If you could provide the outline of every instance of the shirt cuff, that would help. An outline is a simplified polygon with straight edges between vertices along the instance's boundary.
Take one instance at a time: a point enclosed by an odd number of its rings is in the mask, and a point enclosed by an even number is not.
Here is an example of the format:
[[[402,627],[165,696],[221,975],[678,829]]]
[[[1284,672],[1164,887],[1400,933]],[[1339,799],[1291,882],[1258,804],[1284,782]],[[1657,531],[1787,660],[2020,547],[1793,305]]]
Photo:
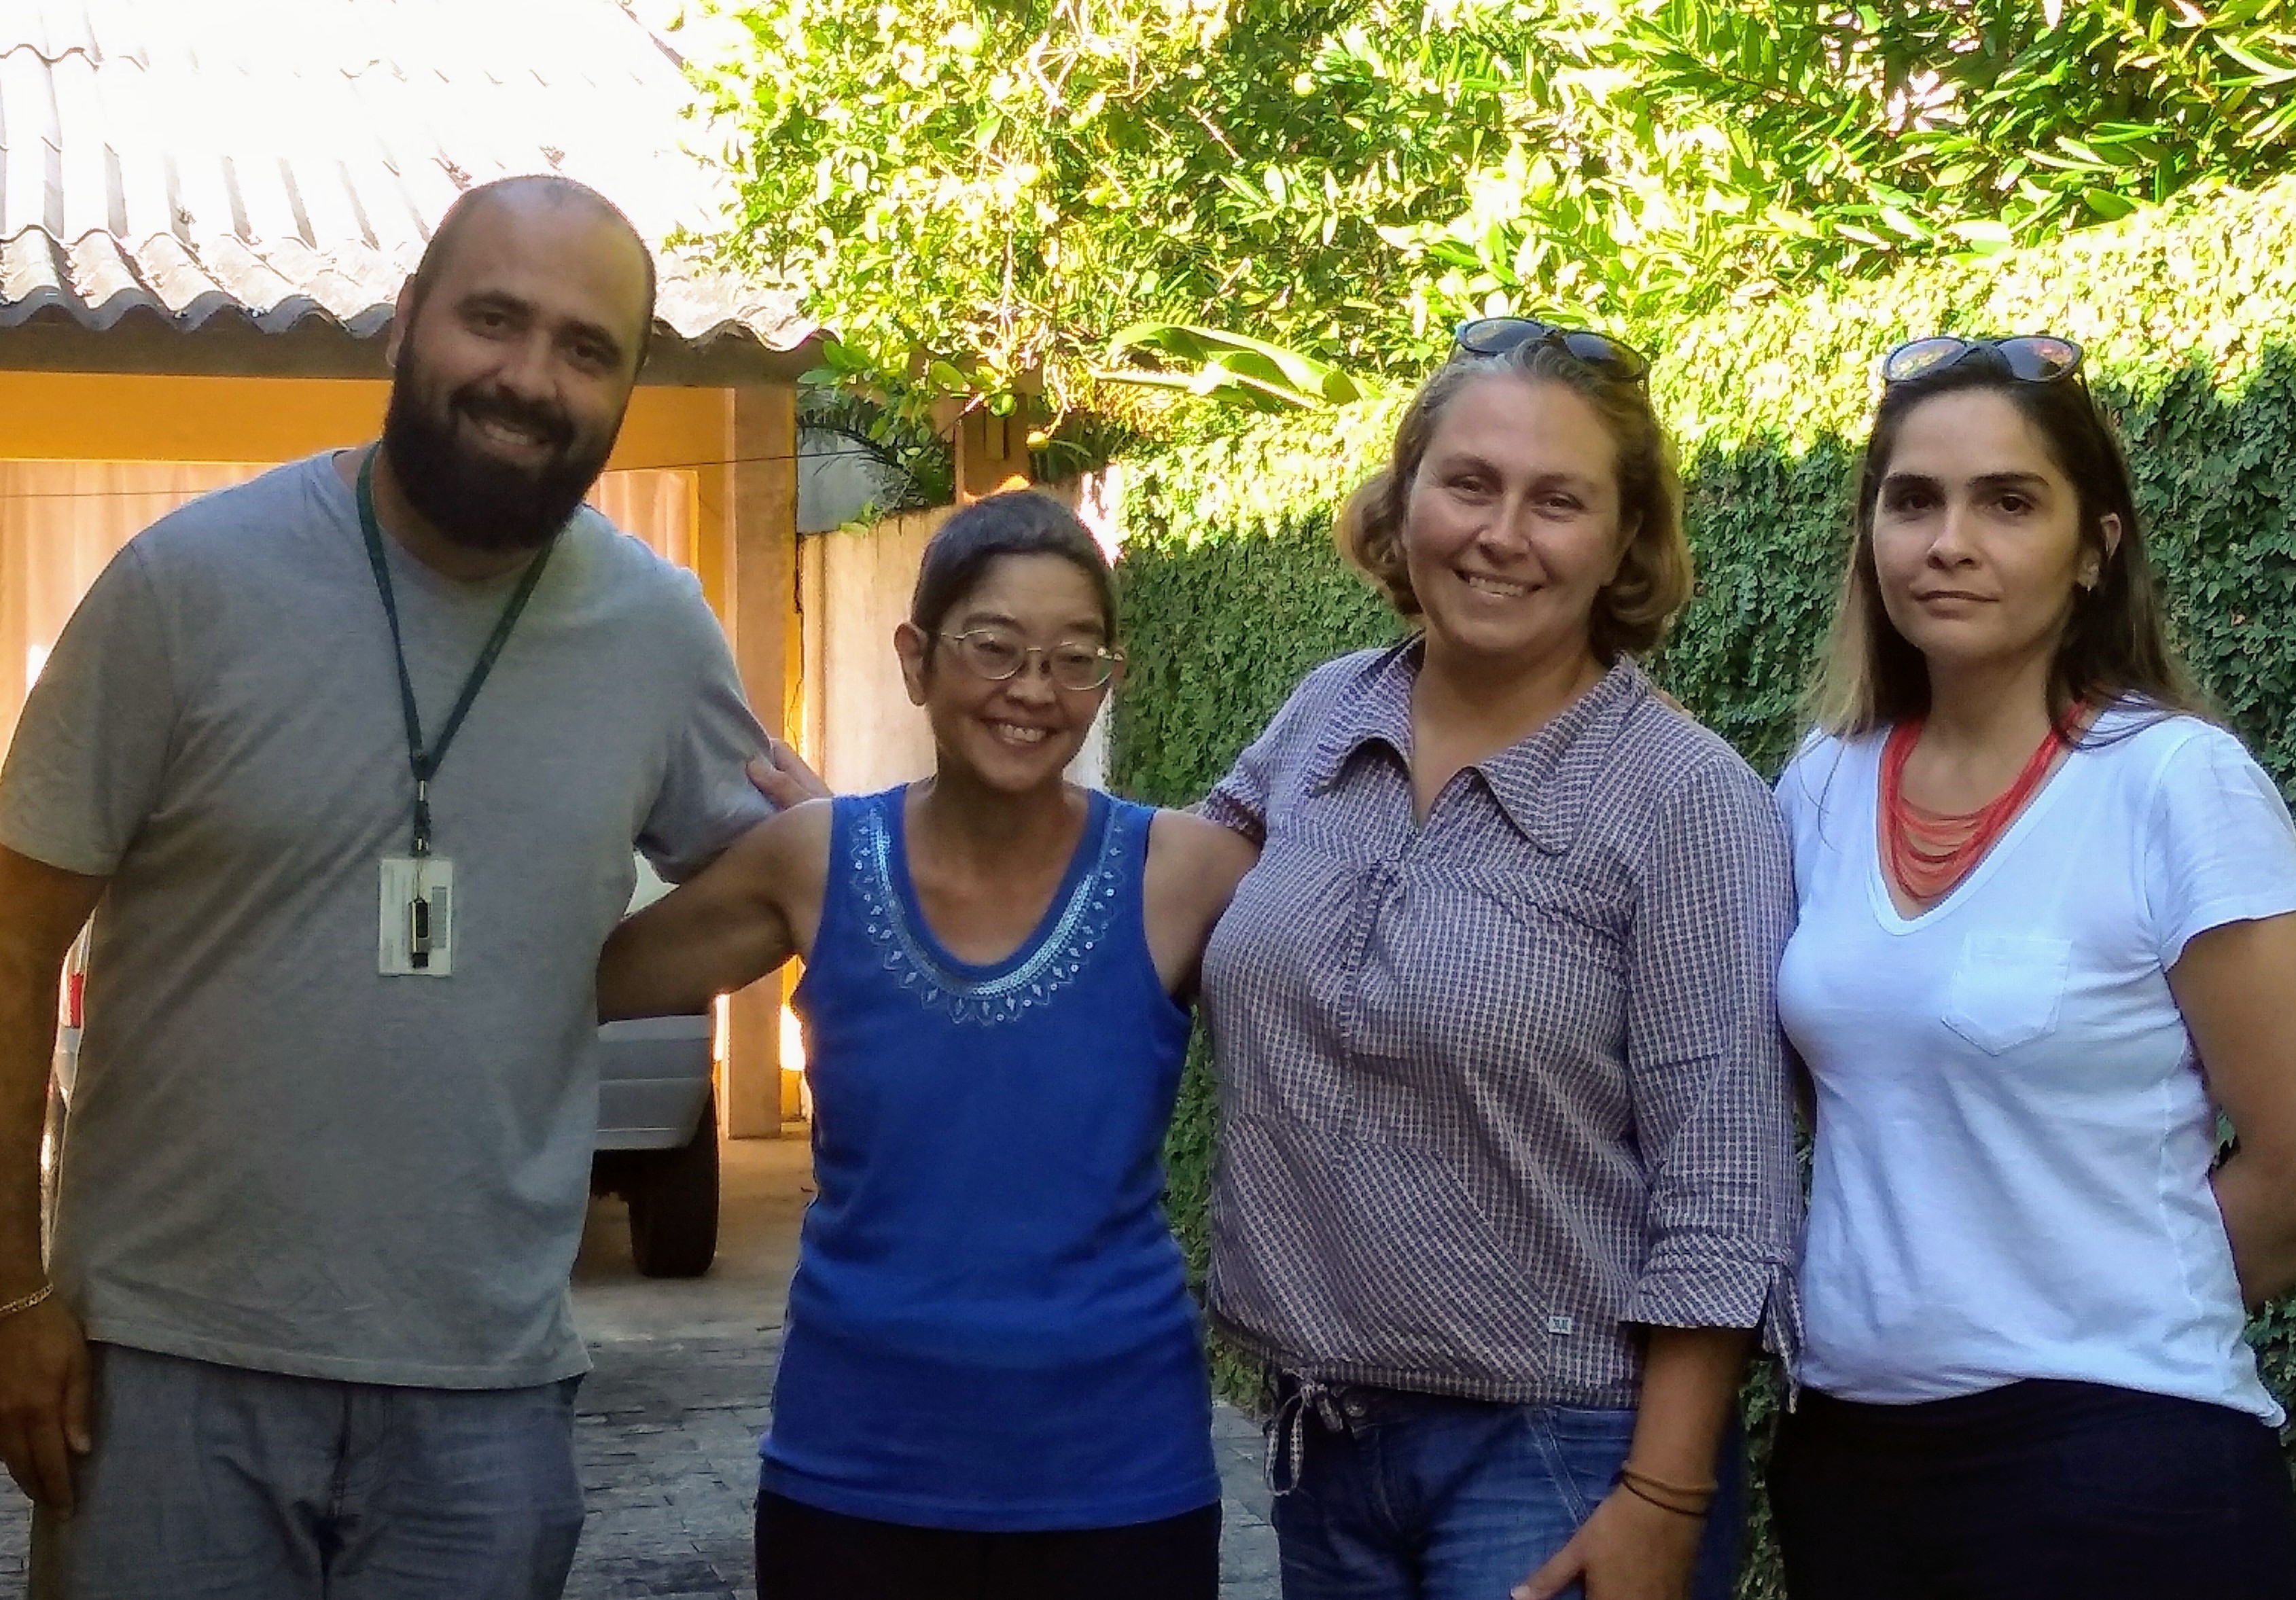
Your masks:
[[[2257,887],[2243,894],[2220,898],[2194,910],[2162,945],[2160,958],[2163,972],[2174,967],[2181,959],[2189,943],[2202,934],[2234,923],[2265,920],[2296,911],[2296,894],[2284,885],[2274,884]]]
[[[1763,1348],[1779,1358],[1792,1373],[1798,1371],[1802,1342],[1802,1314],[1795,1275],[1791,1268],[1778,1263],[1714,1258],[1706,1261],[1668,1264],[1647,1268],[1637,1281],[1623,1319],[1630,1324],[1665,1327],[1759,1329]]]
[[[108,878],[117,872],[120,855],[70,841],[61,841],[23,826],[18,819],[0,814],[0,847],[52,868],[82,876]]]

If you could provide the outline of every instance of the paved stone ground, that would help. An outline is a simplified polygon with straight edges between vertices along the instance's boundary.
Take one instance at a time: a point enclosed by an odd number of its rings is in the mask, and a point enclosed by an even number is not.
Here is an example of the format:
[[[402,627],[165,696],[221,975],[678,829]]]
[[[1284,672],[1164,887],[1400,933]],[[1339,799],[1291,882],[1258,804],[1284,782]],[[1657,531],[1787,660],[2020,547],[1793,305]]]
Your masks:
[[[596,1364],[581,1393],[577,1438],[590,1512],[568,1600],[754,1600],[749,1532],[756,1483],[756,1455],[808,1175],[802,1141],[742,1141],[727,1146],[723,1249],[709,1276],[688,1284],[640,1279],[629,1263],[625,1213],[617,1202],[594,1202],[575,1277],[575,1311]],[[1221,1600],[1276,1600],[1275,1547],[1259,1472],[1259,1435],[1250,1421],[1223,1407],[1216,1417],[1216,1444],[1226,1492]],[[0,1485],[0,1596],[23,1592],[26,1505],[12,1486]]]

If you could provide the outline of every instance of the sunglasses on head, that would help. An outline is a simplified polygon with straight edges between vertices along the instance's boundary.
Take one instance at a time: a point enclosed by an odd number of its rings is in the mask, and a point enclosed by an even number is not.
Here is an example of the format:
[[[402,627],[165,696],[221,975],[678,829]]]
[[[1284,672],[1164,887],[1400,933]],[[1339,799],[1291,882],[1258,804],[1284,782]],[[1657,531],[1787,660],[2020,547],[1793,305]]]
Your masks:
[[[1997,362],[2013,378],[2022,382],[2048,383],[2073,377],[2079,370],[2083,353],[2078,344],[2060,337],[2046,334],[1974,341],[1949,334],[1915,339],[1897,346],[1883,357],[1881,371],[1884,384],[1903,383],[1939,373],[1980,357]]]
[[[1649,373],[1649,360],[1628,344],[1595,331],[1564,327],[1530,317],[1496,316],[1473,319],[1460,325],[1455,336],[1456,349],[1470,355],[1487,357],[1505,357],[1528,345],[1553,345],[1600,373],[1620,381],[1639,382]]]

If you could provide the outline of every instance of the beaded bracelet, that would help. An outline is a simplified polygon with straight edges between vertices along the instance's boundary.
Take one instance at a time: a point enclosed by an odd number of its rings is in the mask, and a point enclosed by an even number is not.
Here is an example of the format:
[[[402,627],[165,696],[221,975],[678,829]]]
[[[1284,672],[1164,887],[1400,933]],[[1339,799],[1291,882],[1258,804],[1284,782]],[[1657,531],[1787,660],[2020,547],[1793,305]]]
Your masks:
[[[53,1284],[45,1284],[35,1291],[13,1300],[0,1304],[0,1321],[33,1308],[46,1301],[53,1293]]]

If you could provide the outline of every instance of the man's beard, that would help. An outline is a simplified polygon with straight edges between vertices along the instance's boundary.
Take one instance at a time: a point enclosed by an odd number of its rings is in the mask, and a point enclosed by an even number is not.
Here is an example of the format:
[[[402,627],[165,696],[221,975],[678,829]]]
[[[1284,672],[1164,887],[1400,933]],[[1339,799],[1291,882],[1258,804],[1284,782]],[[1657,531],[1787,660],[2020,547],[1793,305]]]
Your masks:
[[[594,483],[610,454],[618,428],[586,441],[562,411],[478,384],[441,394],[409,354],[403,356],[387,409],[381,438],[397,486],[412,507],[452,543],[474,551],[502,553],[538,548],[563,526]],[[543,466],[530,471],[494,458],[464,439],[460,417],[477,423],[489,418],[538,434],[554,447]]]

